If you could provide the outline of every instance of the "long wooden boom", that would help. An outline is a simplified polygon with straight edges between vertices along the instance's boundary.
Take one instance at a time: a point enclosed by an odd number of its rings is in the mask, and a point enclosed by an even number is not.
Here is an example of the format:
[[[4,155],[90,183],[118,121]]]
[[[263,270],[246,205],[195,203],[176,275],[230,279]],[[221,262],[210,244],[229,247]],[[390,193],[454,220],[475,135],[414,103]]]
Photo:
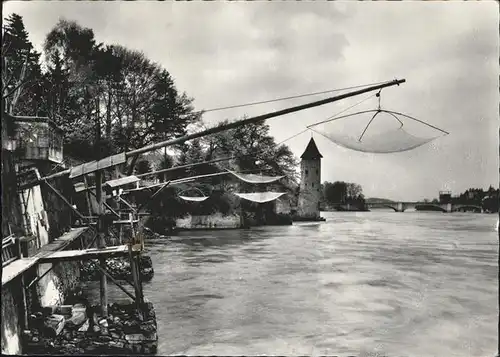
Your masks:
[[[404,79],[392,81],[339,95],[309,103],[300,105],[285,109],[257,116],[215,127],[202,131],[177,138],[153,144],[134,150],[120,154],[128,158],[165,147],[183,143],[187,141],[223,131],[258,122],[303,110],[342,100],[343,99],[382,89],[388,87],[401,84],[407,81]],[[68,169],[40,179],[41,181],[58,177],[63,176],[70,173],[71,169]]]

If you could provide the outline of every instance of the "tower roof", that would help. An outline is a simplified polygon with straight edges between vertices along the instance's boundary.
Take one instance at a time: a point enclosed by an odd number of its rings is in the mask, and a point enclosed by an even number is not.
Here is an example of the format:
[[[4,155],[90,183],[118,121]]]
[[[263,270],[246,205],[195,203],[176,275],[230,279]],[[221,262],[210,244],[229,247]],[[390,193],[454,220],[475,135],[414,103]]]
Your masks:
[[[311,160],[320,159],[323,157],[319,151],[313,138],[311,138],[304,152],[301,156],[301,159],[307,160]]]

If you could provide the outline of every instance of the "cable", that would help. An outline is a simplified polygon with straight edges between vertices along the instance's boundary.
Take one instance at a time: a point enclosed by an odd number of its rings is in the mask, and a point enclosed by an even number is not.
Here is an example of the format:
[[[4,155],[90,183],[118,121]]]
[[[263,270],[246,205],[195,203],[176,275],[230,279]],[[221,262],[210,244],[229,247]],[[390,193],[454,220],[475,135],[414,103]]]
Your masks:
[[[281,101],[299,98],[317,95],[335,92],[347,90],[381,84],[388,82],[378,82],[364,85],[353,86],[339,89],[335,89],[317,92],[314,92],[300,95],[285,97],[280,98],[276,99],[261,101],[229,106],[223,107],[218,107],[210,109],[197,111],[190,114],[195,114],[211,112],[237,108],[263,104]]]
[[[325,120],[307,126],[308,129],[314,126],[327,122],[331,121],[339,115],[361,104],[371,98],[377,95],[375,94],[372,95],[353,105],[331,116]]]

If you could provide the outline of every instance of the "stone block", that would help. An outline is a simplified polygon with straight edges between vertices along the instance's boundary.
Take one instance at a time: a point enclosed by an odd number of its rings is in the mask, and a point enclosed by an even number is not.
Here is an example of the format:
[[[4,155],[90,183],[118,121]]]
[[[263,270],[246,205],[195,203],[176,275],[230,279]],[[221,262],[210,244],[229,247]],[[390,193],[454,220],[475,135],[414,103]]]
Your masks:
[[[44,327],[45,331],[48,336],[58,336],[61,332],[63,329],[65,325],[65,319],[63,315],[61,315],[53,314],[45,319],[44,323]]]
[[[55,307],[55,314],[58,314],[67,316],[71,316],[73,312],[73,306],[71,305],[61,305]]]
[[[89,327],[90,324],[89,319],[86,319],[84,323],[82,325],[78,330],[78,332],[84,332],[88,331]]]
[[[47,307],[42,307],[42,314],[45,316],[49,316],[54,314],[56,309],[56,306],[45,306]]]
[[[144,342],[144,335],[142,334],[129,334],[125,335],[125,338],[129,343],[134,344],[142,343],[143,340]]]
[[[150,333],[145,335],[145,340],[150,341],[157,341],[158,339],[157,333],[155,332]]]
[[[66,322],[68,326],[78,326],[84,323],[87,319],[87,317],[85,311],[80,311],[76,310],[78,311],[73,311],[73,314]]]

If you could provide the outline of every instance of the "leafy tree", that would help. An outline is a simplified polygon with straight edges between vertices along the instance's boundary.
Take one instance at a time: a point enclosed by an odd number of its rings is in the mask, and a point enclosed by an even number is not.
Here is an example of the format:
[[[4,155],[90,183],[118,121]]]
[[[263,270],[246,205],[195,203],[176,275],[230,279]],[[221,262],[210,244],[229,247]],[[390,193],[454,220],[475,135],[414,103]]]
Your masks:
[[[2,104],[7,112],[14,115],[37,115],[39,111],[39,103],[41,99],[43,91],[41,70],[39,63],[40,54],[35,51],[33,46],[28,37],[28,33],[25,28],[22,17],[16,14],[12,14],[6,19],[3,34],[1,58],[2,56]]]
[[[141,174],[148,173],[152,171],[152,166],[150,162],[151,161],[145,160],[144,159],[138,161],[135,169],[137,174]]]

